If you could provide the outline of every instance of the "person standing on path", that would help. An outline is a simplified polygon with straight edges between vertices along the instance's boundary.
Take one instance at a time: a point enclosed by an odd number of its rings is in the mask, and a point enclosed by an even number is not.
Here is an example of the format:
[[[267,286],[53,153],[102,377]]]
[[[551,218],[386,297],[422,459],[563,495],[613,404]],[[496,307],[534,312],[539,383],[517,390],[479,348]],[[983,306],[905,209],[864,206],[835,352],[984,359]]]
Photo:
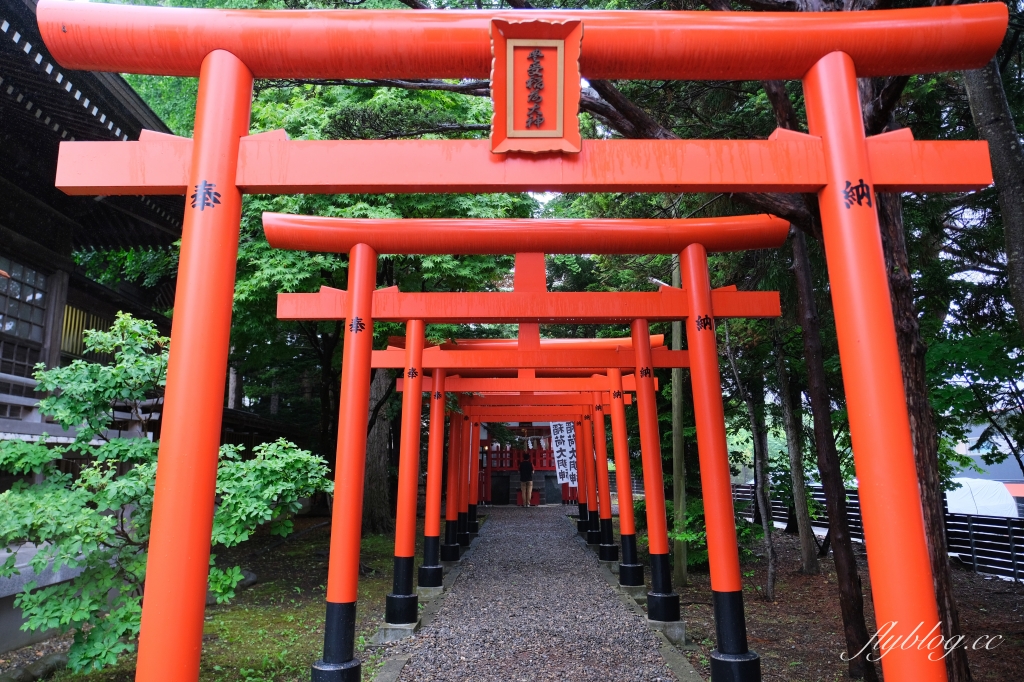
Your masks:
[[[522,498],[524,507],[529,507],[532,496],[533,482],[533,467],[528,455],[524,453],[519,467],[520,481]]]

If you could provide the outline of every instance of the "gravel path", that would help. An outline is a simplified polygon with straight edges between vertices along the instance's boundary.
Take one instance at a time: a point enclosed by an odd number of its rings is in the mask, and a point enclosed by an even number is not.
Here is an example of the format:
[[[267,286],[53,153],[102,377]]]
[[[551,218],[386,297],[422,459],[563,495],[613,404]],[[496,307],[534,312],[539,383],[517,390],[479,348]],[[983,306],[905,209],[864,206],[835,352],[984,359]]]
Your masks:
[[[676,680],[660,653],[660,640],[648,628],[642,618],[626,607],[601,575],[597,559],[576,541],[574,529],[566,520],[563,506],[524,509],[516,507],[487,507],[487,518],[473,552],[463,560],[463,568],[433,621],[415,637],[394,645],[388,657],[410,655],[399,680],[602,680],[629,681]]]

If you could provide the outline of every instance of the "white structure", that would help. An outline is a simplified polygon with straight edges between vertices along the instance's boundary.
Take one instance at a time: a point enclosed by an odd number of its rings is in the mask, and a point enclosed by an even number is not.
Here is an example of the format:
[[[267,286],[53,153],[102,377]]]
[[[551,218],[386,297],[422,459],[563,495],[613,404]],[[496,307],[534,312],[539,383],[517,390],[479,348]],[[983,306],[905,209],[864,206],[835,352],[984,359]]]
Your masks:
[[[959,477],[952,480],[960,485],[959,489],[946,492],[946,499],[949,513],[1011,517],[1018,517],[1016,502],[1004,483],[997,481]]]

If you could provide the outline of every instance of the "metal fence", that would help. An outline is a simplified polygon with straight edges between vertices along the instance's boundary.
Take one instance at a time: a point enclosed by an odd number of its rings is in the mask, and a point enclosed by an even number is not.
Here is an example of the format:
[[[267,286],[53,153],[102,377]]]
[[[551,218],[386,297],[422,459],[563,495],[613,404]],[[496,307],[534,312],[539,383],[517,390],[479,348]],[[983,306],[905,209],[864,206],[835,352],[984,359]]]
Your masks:
[[[644,495],[643,483],[641,479],[631,476],[631,487],[632,495],[635,497]],[[609,471],[609,481],[610,491],[613,495],[618,493],[617,482],[617,478],[614,471]]]
[[[1024,541],[1024,520],[1018,518],[955,514],[946,514],[946,533],[950,554],[957,557],[976,572],[1005,576],[1018,580],[1024,572],[1024,557],[1021,552]]]
[[[949,556],[956,558],[976,572],[1009,577],[1015,580],[1024,579],[1024,519],[1017,518],[946,513],[946,531]],[[863,532],[858,494],[856,489],[847,489],[847,515],[852,537],[863,542]],[[749,520],[753,515],[753,485],[733,485],[733,495],[738,511]],[[812,519],[812,526],[828,530],[828,520],[823,491],[819,486],[808,487],[808,492],[817,503],[816,518]],[[774,522],[785,523],[789,522],[789,507],[779,499],[772,499],[772,515]]]

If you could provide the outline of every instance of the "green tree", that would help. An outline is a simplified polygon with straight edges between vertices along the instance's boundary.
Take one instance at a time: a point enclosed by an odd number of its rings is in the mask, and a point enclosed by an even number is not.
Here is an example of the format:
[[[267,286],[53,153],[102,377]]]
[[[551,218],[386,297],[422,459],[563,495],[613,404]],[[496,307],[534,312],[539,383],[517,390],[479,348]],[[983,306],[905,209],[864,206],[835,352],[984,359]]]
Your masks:
[[[168,342],[151,323],[120,313],[110,331],[86,332],[86,351],[114,355],[113,364],[105,365],[79,360],[63,368],[37,367],[38,390],[51,392],[40,404],[40,410],[65,428],[78,429],[73,443],[51,446],[44,435],[38,442],[0,441],[0,469],[16,475],[34,475],[40,482],[21,481],[0,496],[0,545],[12,552],[0,569],[4,578],[14,575],[17,551],[32,545],[37,550],[29,565],[37,574],[66,567],[80,570],[74,580],[37,589],[33,581],[15,599],[26,618],[24,629],[76,631],[68,662],[74,671],[114,664],[120,655],[132,649],[139,630],[156,469],[157,442],[147,438],[151,416],[159,412],[166,378]],[[301,498],[330,489],[324,461],[284,440],[255,447],[252,457],[244,457],[241,446],[223,446],[217,476],[217,504],[212,535],[213,546],[230,547],[247,540],[259,525],[269,524],[271,534],[288,535]],[[242,574],[239,567],[215,567],[211,555],[210,588],[220,601],[231,599]],[[77,476],[59,471],[56,462],[63,457],[76,458],[82,467]]]

